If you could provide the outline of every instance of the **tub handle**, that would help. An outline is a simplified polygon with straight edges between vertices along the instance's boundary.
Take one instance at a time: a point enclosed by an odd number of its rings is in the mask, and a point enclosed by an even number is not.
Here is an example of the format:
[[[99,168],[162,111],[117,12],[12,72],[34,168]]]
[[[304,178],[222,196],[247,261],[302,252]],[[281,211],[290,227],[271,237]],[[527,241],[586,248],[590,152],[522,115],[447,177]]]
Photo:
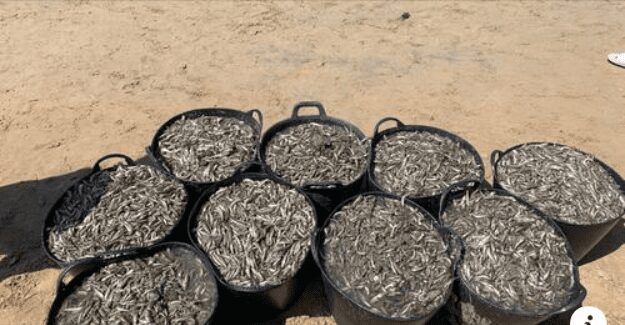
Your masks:
[[[57,280],[56,289],[56,297],[58,297],[66,287],[67,283],[65,282],[65,278],[70,274],[74,273],[74,276],[87,270],[95,266],[95,262],[96,258],[92,258],[86,260],[78,261],[68,265],[61,272]]]
[[[332,189],[337,188],[343,186],[342,183],[338,182],[329,182],[327,183],[304,183],[301,187],[304,189],[316,190],[323,189]]]
[[[481,187],[482,185],[481,181],[477,180],[470,179],[455,183],[450,186],[445,190],[441,196],[439,208],[439,220],[442,222],[441,218],[440,218],[448,202],[450,196],[454,196],[463,191],[468,190],[472,191],[477,189]]]
[[[113,158],[120,158],[124,160],[128,166],[135,166],[136,164],[134,160],[126,155],[118,153],[112,153],[114,154],[109,154],[104,156],[97,160],[93,167],[93,171],[96,172],[100,171],[102,169],[100,165],[100,164],[106,160]]]
[[[441,226],[440,231],[443,236],[445,241],[447,242],[449,246],[447,251],[452,260],[452,265],[455,273],[458,264],[462,259],[465,249],[464,243],[460,236],[452,229],[446,226]]]
[[[379,127],[384,123],[388,121],[392,121],[396,122],[396,127],[403,127],[404,125],[405,124],[398,119],[394,117],[384,117],[386,118],[382,118],[379,122],[378,121],[374,128],[374,136],[378,134],[379,132]]]
[[[261,171],[263,167],[262,164],[258,161],[254,160],[244,164],[241,166],[237,167],[235,171],[233,172],[232,176],[236,176],[243,173],[250,168],[255,166],[260,167]]]
[[[316,101],[304,101],[297,103],[293,108],[292,114],[292,118],[294,118],[299,117],[299,110],[304,107],[315,107],[317,108],[319,113],[318,115],[324,117],[326,116],[325,108],[324,107],[320,102]]]
[[[502,151],[498,150],[493,150],[490,156],[491,169],[492,168],[493,168],[493,172],[496,165],[500,159],[502,154]]]
[[[254,118],[259,122],[260,130],[262,133],[263,123],[263,116],[262,112],[258,109],[252,109],[247,112],[247,114],[248,114]]]

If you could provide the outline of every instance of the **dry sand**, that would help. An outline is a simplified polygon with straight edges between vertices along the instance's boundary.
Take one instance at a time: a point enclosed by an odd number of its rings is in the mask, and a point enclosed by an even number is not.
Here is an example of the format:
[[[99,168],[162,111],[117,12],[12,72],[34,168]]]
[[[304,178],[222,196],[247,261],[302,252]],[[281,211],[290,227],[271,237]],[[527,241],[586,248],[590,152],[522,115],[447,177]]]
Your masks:
[[[118,3],[80,1],[70,3],[0,2],[0,324],[42,324],[52,299],[58,270],[47,261],[40,246],[41,226],[45,212],[68,185],[104,153],[123,152],[139,159],[157,127],[172,115],[190,108],[218,105],[239,108],[262,108],[267,126],[290,115],[290,108],[297,100],[320,99],[332,115],[352,121],[370,134],[376,121],[391,114],[406,122],[432,125],[453,131],[474,144],[485,160],[490,151],[533,140],[549,140],[569,144],[594,153],[625,176],[625,70],[606,63],[606,53],[625,48],[625,4],[600,2],[550,3],[382,3],[333,2],[295,3],[283,2],[247,4],[178,2]],[[625,323],[625,247],[625,230],[622,221],[600,246],[592,252],[581,269],[582,282],[590,290],[585,304],[604,309],[611,324]],[[288,315],[287,324],[334,324],[322,305],[317,284]],[[399,18],[405,10],[412,15],[406,21]]]

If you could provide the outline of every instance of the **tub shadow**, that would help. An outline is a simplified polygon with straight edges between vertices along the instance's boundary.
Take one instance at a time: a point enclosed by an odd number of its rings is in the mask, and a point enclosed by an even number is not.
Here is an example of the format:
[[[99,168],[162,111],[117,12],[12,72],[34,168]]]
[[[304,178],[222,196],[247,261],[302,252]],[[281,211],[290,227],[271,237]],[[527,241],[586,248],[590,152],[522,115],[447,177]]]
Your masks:
[[[577,264],[581,265],[589,263],[606,256],[617,250],[625,244],[625,220],[621,219],[607,235]]]
[[[41,179],[24,181],[0,187],[0,281],[16,275],[33,272],[52,267],[58,267],[45,254],[42,245],[42,233],[44,220],[49,210],[63,193],[75,182],[86,175],[91,171],[91,167],[87,167],[64,174]],[[136,161],[142,164],[150,163],[146,156]]]
[[[54,266],[53,262],[48,259],[44,252],[42,245],[42,230],[45,216],[56,201],[70,185],[90,172],[88,167],[69,173],[38,180],[24,181],[0,187],[0,247],[0,281],[12,276],[37,271]]]

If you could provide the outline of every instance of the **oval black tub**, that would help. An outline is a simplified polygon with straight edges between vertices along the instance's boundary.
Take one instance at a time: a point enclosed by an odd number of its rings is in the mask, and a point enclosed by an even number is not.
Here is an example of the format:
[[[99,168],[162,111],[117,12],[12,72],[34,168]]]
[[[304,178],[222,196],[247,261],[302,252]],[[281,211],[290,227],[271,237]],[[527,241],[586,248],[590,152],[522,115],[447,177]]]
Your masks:
[[[569,241],[576,261],[578,262],[596,246],[616,225],[623,218],[618,218],[599,223],[589,224],[574,224],[556,219],[551,217],[558,225]],[[502,157],[520,147],[525,145],[538,144],[546,144],[569,147],[561,144],[548,142],[531,142],[520,144],[512,147],[504,151],[494,150],[491,154],[490,160],[493,173],[493,186],[512,193],[511,190],[504,187],[498,182],[498,163]],[[594,160],[606,170],[619,186],[622,192],[625,193],[625,180],[613,169],[595,157]],[[580,152],[587,154],[577,149],[574,149]]]
[[[376,179],[374,171],[375,165],[376,145],[384,138],[399,132],[426,132],[449,139],[458,144],[472,154],[478,165],[480,176],[480,180],[483,180],[485,171],[483,162],[478,152],[470,143],[458,136],[444,130],[429,126],[419,125],[406,125],[398,119],[393,117],[387,117],[380,120],[375,126],[371,146],[371,152],[367,174],[369,183],[372,190],[380,191],[390,193],[387,189],[383,188]],[[437,216],[439,212],[439,207],[441,195],[446,189],[442,189],[439,193],[429,196],[412,197],[408,195],[408,198],[428,210],[432,215]],[[390,128],[380,131],[380,127],[384,122],[392,121],[396,123],[395,127]]]
[[[293,304],[303,291],[305,287],[310,281],[314,274],[314,265],[309,252],[294,276],[280,284],[260,287],[245,287],[233,285],[226,282],[219,270],[200,246],[193,230],[197,224],[197,216],[201,211],[205,202],[220,188],[241,182],[245,179],[258,180],[267,179],[294,189],[306,197],[315,214],[315,223],[317,224],[318,215],[313,202],[304,192],[283,181],[276,180],[263,173],[239,173],[225,182],[213,186],[204,191],[193,208],[187,226],[187,233],[192,243],[206,258],[212,265],[220,290],[220,306],[215,317],[217,323],[250,323],[268,320],[274,318]]]
[[[320,102],[314,101],[304,101],[296,104],[293,108],[291,118],[283,120],[275,124],[264,133],[260,144],[259,153],[259,157],[263,170],[274,179],[289,183],[279,175],[272,171],[266,162],[266,149],[269,142],[276,134],[288,128],[307,123],[315,123],[345,127],[362,140],[366,139],[364,133],[354,125],[346,121],[327,116],[324,106]],[[345,185],[337,183],[319,183],[301,186],[301,189],[308,194],[318,208],[318,212],[322,220],[326,218],[330,211],[339,203],[366,188],[366,168],[364,168],[360,176],[350,183]],[[314,115],[300,116],[298,111],[305,107],[313,107],[318,110],[318,114]]]
[[[245,171],[254,166],[258,151],[258,147],[263,125],[263,116],[260,110],[256,109],[249,110],[247,112],[235,109],[215,107],[213,108],[203,108],[190,110],[179,114],[171,118],[158,128],[152,139],[150,146],[146,148],[146,153],[151,159],[162,171],[171,176],[177,178],[172,172],[171,168],[160,153],[159,142],[160,137],[167,128],[172,124],[183,117],[190,119],[197,118],[203,116],[213,116],[230,118],[234,118],[242,121],[249,126],[255,131],[257,139],[255,146],[255,152],[252,159],[243,163],[238,170],[233,173],[230,177],[238,172]],[[188,189],[191,194],[197,196],[204,189],[214,184],[227,180],[227,177],[219,181],[211,183],[180,180]]]
[[[321,227],[317,229],[312,240],[312,254],[317,267],[320,270],[327,304],[337,324],[361,325],[363,324],[386,325],[410,325],[437,324],[441,321],[437,315],[445,305],[451,294],[452,290],[451,286],[446,294],[446,298],[444,302],[430,313],[426,315],[417,317],[397,319],[378,314],[371,311],[340,290],[338,286],[325,270],[323,257],[321,253],[323,244],[325,239],[325,232],[324,230],[331,220],[335,213],[361,195],[373,195],[402,201],[402,198],[391,194],[380,192],[366,192],[349,198],[336,207]],[[454,252],[461,250],[458,246],[457,239],[447,228],[442,227],[430,213],[422,207],[412,201],[404,199],[405,204],[417,209],[430,219],[442,237],[449,245],[448,253],[452,259],[454,270],[459,257]],[[436,316],[436,319],[431,319]]]
[[[96,161],[90,173],[77,181],[73,184],[61,195],[50,209],[45,217],[42,232],[42,246],[47,257],[61,267],[64,267],[73,264],[79,260],[86,260],[91,258],[82,258],[77,260],[65,261],[56,256],[50,249],[48,243],[50,232],[50,228],[53,224],[54,216],[55,212],[62,203],[66,193],[83,181],[95,174],[105,171],[112,171],[119,167],[117,166],[102,169],[101,164],[107,160],[116,158],[121,159],[129,166],[135,166],[136,162],[126,155],[117,153],[113,153],[102,157]],[[173,240],[178,238],[181,229],[183,229],[184,222],[183,221],[190,209],[192,200],[188,198],[185,208],[175,225],[160,239],[151,245],[155,245],[164,242]],[[106,256],[130,253],[142,247],[130,247],[126,249],[102,252],[96,256]]]
[[[99,270],[107,265],[123,261],[150,256],[163,250],[170,248],[174,249],[178,248],[191,251],[202,263],[206,272],[210,275],[210,279],[216,284],[213,271],[210,263],[200,251],[188,244],[176,242],[159,243],[148,248],[139,249],[108,259],[97,257],[75,263],[63,269],[58,278],[57,283],[55,297],[50,308],[45,325],[52,325],[56,324],[55,318],[59,311],[64,300],[73,292],[83,279]],[[212,307],[213,312],[206,323],[203,325],[207,325],[213,322],[219,299],[219,294],[217,290]],[[70,276],[71,280],[67,283],[65,278]]]
[[[573,257],[573,253],[569,243],[566,244],[569,257],[572,259],[575,268],[573,273],[574,283],[569,301],[561,306],[554,308],[550,311],[539,315],[534,313],[515,309],[505,309],[495,305],[494,303],[483,298],[467,286],[462,280],[459,273],[460,265],[462,265],[464,254],[464,244],[462,240],[455,232],[454,236],[461,242],[462,252],[460,259],[457,264],[454,288],[454,292],[460,302],[469,303],[475,308],[476,313],[491,320],[495,324],[518,325],[529,325],[538,324],[543,321],[556,317],[580,307],[587,293],[580,281],[578,268]],[[484,183],[477,180],[467,180],[450,186],[441,197],[439,219],[443,225],[441,217],[450,201],[463,195],[468,191],[492,191],[500,195],[510,196],[520,203],[528,207],[555,229],[556,232],[565,238],[563,233],[556,223],[526,202],[500,189],[494,189]]]

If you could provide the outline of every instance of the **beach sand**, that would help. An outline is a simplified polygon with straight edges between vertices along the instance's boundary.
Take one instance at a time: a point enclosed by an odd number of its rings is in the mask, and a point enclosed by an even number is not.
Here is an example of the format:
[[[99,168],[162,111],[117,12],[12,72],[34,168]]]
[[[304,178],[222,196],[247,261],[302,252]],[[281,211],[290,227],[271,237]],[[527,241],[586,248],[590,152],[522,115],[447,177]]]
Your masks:
[[[48,262],[40,245],[42,220],[58,196],[98,158],[110,152],[123,152],[140,159],[159,125],[175,114],[191,108],[215,106],[263,110],[266,126],[291,115],[291,106],[299,100],[321,100],[330,115],[351,121],[370,135],[377,120],[392,115],[407,123],[432,125],[454,132],[474,144],[486,162],[491,151],[530,141],[557,141],[593,153],[625,176],[625,70],[606,63],[607,52],[625,49],[625,4],[604,2],[542,3],[535,2],[457,3],[296,2],[236,3],[150,2],[139,3],[81,2],[1,2],[0,12],[0,324],[42,324],[53,299],[58,269]],[[585,304],[596,306],[606,312],[610,324],[625,324],[625,228],[622,221],[581,265],[581,278],[589,293]],[[324,307],[319,283],[313,284],[299,303],[275,324],[334,324]],[[410,12],[410,19],[401,19],[403,12]]]

